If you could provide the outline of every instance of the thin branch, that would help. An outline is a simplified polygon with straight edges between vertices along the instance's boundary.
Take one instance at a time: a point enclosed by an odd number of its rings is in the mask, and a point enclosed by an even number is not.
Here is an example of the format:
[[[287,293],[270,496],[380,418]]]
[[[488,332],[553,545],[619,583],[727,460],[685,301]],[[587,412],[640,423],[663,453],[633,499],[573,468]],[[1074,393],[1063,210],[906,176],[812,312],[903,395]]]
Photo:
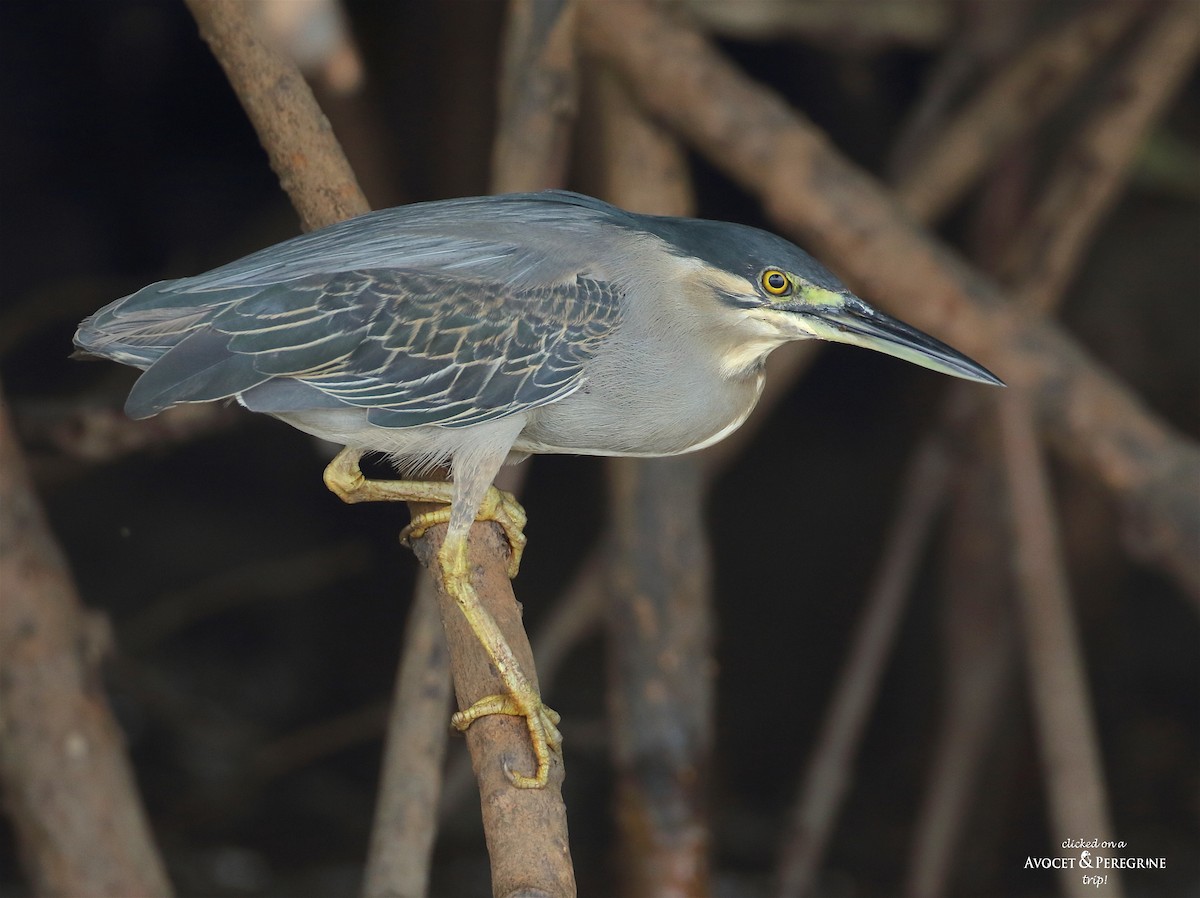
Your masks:
[[[948,678],[951,688],[929,766],[930,783],[915,821],[912,857],[904,891],[907,898],[937,898],[950,892],[948,882],[962,842],[965,819],[976,802],[977,773],[999,725],[1000,713],[1011,693],[1017,667],[1014,636],[1009,629],[992,630],[975,620],[963,622],[959,629],[974,631],[970,636],[950,636],[984,643],[967,665],[952,669]],[[971,575],[971,586],[979,584],[978,570]]]
[[[1011,553],[1000,495],[1003,473],[993,448],[996,438],[993,415],[976,407],[970,421],[954,429],[961,437],[954,442],[957,453],[964,455],[954,480],[942,552],[942,642],[944,646],[942,719],[928,768],[928,784],[916,818],[905,894],[911,898],[939,898],[946,893],[972,805],[978,770],[999,726],[999,717],[1016,679],[1016,632],[1012,602]],[[974,452],[963,452],[973,438]]]
[[[1133,163],[1153,125],[1159,121],[1167,105],[1192,69],[1200,43],[1197,8],[1186,0],[1178,0],[1162,9],[1097,101],[1097,109],[1064,152],[1050,176],[1043,197],[1000,264],[1000,279],[1015,284],[1014,291],[1027,308],[1046,312],[1059,300],[1077,271],[1097,229],[1122,192]]]
[[[119,624],[119,641],[124,651],[139,655],[184,629],[210,617],[221,614],[244,603],[281,599],[294,599],[297,595],[318,590],[361,571],[369,565],[369,553],[356,543],[344,543],[271,559],[259,559],[216,573],[211,577],[158,597],[155,602]]]
[[[31,484],[5,402],[0,395],[0,784],[24,864],[36,894],[106,898],[113,895],[159,897],[172,892],[150,831],[124,747],[123,736],[108,705],[98,670],[107,625],[85,611]]]
[[[428,577],[420,580],[408,616],[391,714],[388,721],[380,787],[363,888],[365,898],[396,896],[415,898],[428,894],[430,864],[437,827],[437,814],[442,782],[442,767],[447,741],[447,715],[450,704],[449,660],[440,622],[437,598]]]
[[[253,773],[259,782],[276,779],[311,766],[322,759],[355,746],[376,741],[388,721],[388,702],[377,701],[291,731],[268,742],[256,750]],[[444,721],[449,701],[439,709]],[[413,766],[417,766],[423,761],[419,757]],[[402,852],[405,846],[399,846],[396,853]],[[447,701],[449,695],[447,676]]]
[[[927,151],[919,155],[896,187],[898,201],[924,222],[939,219],[993,161],[1017,139],[1035,129],[1082,81],[1094,63],[1111,49],[1145,7],[1141,4],[1119,0],[1111,0],[1083,11],[1034,43],[1000,73],[954,118],[942,133],[930,140]]]
[[[203,38],[222,67],[270,159],[270,163],[299,216],[303,229],[311,230],[369,212],[369,206],[337,140],[296,64],[266,36],[252,6],[235,0],[186,0]]]
[[[1046,787],[1048,791],[1054,844],[1085,832],[1088,839],[1110,840],[1113,834],[1107,807],[1105,782],[1088,692],[1084,660],[1072,613],[1056,522],[1049,502],[1050,486],[1026,401],[1018,390],[1007,391],[998,401],[1016,553],[1016,567],[1032,702],[1036,718]],[[1084,884],[1078,870],[1063,870],[1062,889],[1069,896],[1094,894],[1095,886]],[[1114,869],[1105,888],[1115,897],[1121,894],[1120,877]]]
[[[575,118],[578,93],[575,30],[577,7],[574,0],[510,0],[504,33],[497,134],[493,145],[491,187],[494,193],[533,191],[565,185],[570,156],[570,131]]]
[[[699,462],[694,456],[669,459],[614,459],[609,462],[612,550],[608,612],[608,692],[612,731],[611,745],[617,781],[617,817],[624,891],[631,898],[703,896],[710,894],[708,852],[711,838],[705,786],[712,748],[714,720],[711,561],[702,508],[705,494]],[[600,72],[594,94],[605,198],[627,209],[657,214],[693,215],[694,201],[686,157],[672,137],[642,115],[610,73]]]
[[[1040,429],[1064,458],[1094,476],[1123,502],[1129,550],[1136,551],[1155,533],[1164,552],[1149,559],[1170,571],[1186,589],[1196,588],[1183,572],[1195,567],[1191,552],[1181,553],[1200,538],[1200,498],[1193,488],[1200,476],[1200,450],[1155,416],[1123,385],[1108,374],[1056,325],[1021,314],[1005,301],[995,285],[912,222],[881,185],[839,156],[822,134],[781,99],[734,68],[703,36],[643,2],[593,3],[582,5],[585,47],[618,70],[639,102],[760,198],[766,210],[784,231],[807,243],[837,267],[864,294],[919,327],[936,334],[983,361],[1010,382],[1031,392]]]
[[[925,153],[934,148],[952,113],[952,108],[970,82],[974,80],[982,69],[990,71],[999,57],[1008,55],[1027,27],[1034,0],[1012,0],[1002,5],[989,0],[967,0],[958,5],[959,23],[957,31],[943,44],[941,54],[929,72],[921,94],[908,113],[889,153],[888,168],[893,182],[911,172]]]
[[[810,760],[781,853],[777,894],[782,898],[795,898],[811,893],[820,861],[850,781],[852,764],[886,664],[912,580],[943,498],[948,467],[940,439],[933,435],[921,444],[910,463],[899,504],[888,532],[882,562],[868,596]]]
[[[414,604],[406,624],[392,710],[386,729],[380,788],[364,882],[364,896],[422,896],[427,894],[433,845],[442,808],[461,808],[472,794],[478,794],[468,753],[460,754],[443,770],[441,763],[447,749],[446,701],[441,701],[441,710],[434,714],[433,707],[444,693],[448,701],[451,678],[450,660],[443,647],[445,637],[439,614],[420,613]],[[528,466],[504,468],[496,478],[496,486],[518,496]],[[419,577],[414,602],[423,602],[430,585],[426,578]],[[426,751],[439,762],[428,764],[412,760],[418,751]]]
[[[187,0],[203,34],[230,79],[306,229],[322,226],[366,211],[367,205],[341,150],[295,65],[262,37],[248,7],[236,0]],[[509,895],[534,886],[553,896],[574,895],[561,794],[562,765],[555,765],[548,788],[536,790],[513,789],[505,768],[533,769],[533,760],[527,732],[522,720],[492,716],[473,724],[467,735],[480,785],[495,895]],[[503,690],[455,602],[442,587],[437,557],[446,529],[438,525],[415,544],[417,557],[434,575],[460,707],[467,707],[479,698]],[[506,570],[507,547],[494,526],[480,525],[471,530],[471,553],[479,599],[498,624],[530,680],[537,683],[527,642]]]
[[[495,896],[516,896],[535,889],[554,897],[575,895],[561,788],[564,773],[562,763],[552,763],[547,787],[539,789],[517,789],[512,786],[508,770],[531,771],[537,766],[523,719],[492,714],[473,723],[466,736],[479,786]],[[493,553],[505,553],[508,545],[496,525],[476,523],[471,534],[472,584],[508,640],[516,660],[536,690],[538,685],[532,654],[505,569],[497,570],[484,563]],[[443,614],[459,707],[467,707],[484,695],[499,693],[502,688],[486,656],[475,649],[473,634],[461,613],[449,616]],[[429,538],[417,541],[414,550],[441,587],[441,571],[435,560],[439,545]]]

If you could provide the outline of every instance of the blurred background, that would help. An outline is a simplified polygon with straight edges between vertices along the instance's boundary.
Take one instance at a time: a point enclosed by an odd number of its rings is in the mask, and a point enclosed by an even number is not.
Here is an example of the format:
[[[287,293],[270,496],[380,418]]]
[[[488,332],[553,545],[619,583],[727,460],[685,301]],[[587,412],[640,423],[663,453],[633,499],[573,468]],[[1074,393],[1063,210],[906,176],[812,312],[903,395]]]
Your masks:
[[[182,3],[43,3],[0,4],[0,271],[0,375],[34,478],[86,605],[110,620],[115,642],[105,673],[155,835],[180,896],[331,896],[357,893],[371,826],[387,707],[418,564],[396,541],[404,509],[340,504],[320,483],[330,449],[276,421],[230,408],[164,423],[122,423],[119,410],[136,372],[113,364],[69,361],[73,328],[85,314],[154,280],[198,273],[297,233],[297,220],[228,84]],[[716,481],[704,506],[712,550],[716,698],[712,753],[703,778],[711,826],[711,891],[722,896],[771,895],[784,832],[876,571],[913,447],[940,419],[947,381],[880,355],[837,347],[823,350]],[[816,895],[869,896],[909,893],[924,812],[939,770],[948,702],[965,677],[957,628],[1005,649],[996,674],[943,882],[947,895],[1058,895],[1054,873],[1025,869],[1027,858],[1062,854],[1048,823],[1047,791],[1013,608],[982,613],[949,606],[947,585],[973,579],[985,591],[1007,576],[952,550],[944,520],[922,557],[822,860]],[[1113,497],[1085,474],[1052,459],[1053,489],[1115,834],[1134,856],[1167,857],[1167,870],[1125,874],[1128,895],[1200,895],[1200,671],[1196,600],[1166,572],[1129,557]],[[941,122],[1040,36],[1089,9],[1088,3],[920,2],[782,4],[761,20],[740,20],[736,4],[696,3],[687,13],[741,69],[814,121],[848,159],[891,181]],[[361,66],[318,43],[310,75],[373,207],[487,192],[505,5],[472,1],[376,3],[348,0],[341,6]],[[1068,332],[1155,412],[1193,441],[1200,435],[1200,217],[1200,82],[1193,68],[1141,147],[1126,187],[1097,234],[1058,314]],[[581,895],[616,895],[620,882],[600,627],[571,649],[545,696],[564,717],[567,810]],[[599,459],[546,457],[532,462],[524,492],[530,544],[516,588],[531,633],[544,622],[606,525],[606,468]],[[940,220],[938,234],[982,265],[1008,203],[1025,208],[1146,25],[1133,20],[1046,120],[1013,142]],[[487,866],[476,796],[448,788],[433,862],[432,895],[486,894]],[[699,215],[771,227],[758,203],[697,154],[689,157]],[[0,822],[0,896],[27,895],[12,831]],[[586,139],[578,144],[570,187],[597,190]],[[453,737],[447,762],[462,768],[463,740]],[[938,82],[948,95],[942,108],[927,98]]]

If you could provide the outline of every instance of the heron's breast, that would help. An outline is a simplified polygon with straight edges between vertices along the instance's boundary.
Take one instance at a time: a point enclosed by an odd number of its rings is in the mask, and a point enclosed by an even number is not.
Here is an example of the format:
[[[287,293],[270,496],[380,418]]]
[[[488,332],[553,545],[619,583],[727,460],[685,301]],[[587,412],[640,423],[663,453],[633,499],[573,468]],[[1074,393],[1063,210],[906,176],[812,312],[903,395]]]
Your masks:
[[[613,382],[602,376],[587,379],[579,390],[560,401],[531,412],[526,427],[517,442],[517,448],[533,452],[560,452],[603,455],[664,456],[694,451],[716,443],[737,429],[754,408],[763,387],[762,371],[732,380],[707,371],[692,370],[687,378],[664,372]]]

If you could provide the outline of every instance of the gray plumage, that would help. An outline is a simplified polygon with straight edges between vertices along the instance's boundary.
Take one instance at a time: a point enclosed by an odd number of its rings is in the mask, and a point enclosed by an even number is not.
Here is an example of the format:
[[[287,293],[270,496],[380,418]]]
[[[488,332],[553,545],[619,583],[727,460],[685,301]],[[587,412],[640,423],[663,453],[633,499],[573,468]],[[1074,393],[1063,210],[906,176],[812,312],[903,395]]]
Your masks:
[[[446,461],[477,439],[508,440],[506,451],[660,455],[695,449],[725,435],[743,420],[760,394],[762,361],[774,345],[814,333],[743,316],[764,306],[779,318],[799,319],[822,310],[774,301],[755,282],[765,267],[776,266],[808,285],[853,299],[836,278],[801,250],[775,235],[740,225],[633,214],[577,193],[549,192],[431,202],[380,211],[300,236],[198,276],[153,284],[106,307],[82,322],[74,341],[82,351],[145,369],[126,402],[131,417],[148,417],[176,404],[231,398],[330,440],[428,463]]]
[[[953,375],[994,384],[994,376],[949,347],[867,306],[803,251],[774,235],[734,224],[636,215],[574,193],[551,192],[420,204],[373,213],[274,246],[199,276],[155,284],[109,305],[82,323],[74,339],[80,350],[143,368],[125,406],[134,418],[152,415],[176,404],[231,399],[345,447],[325,469],[324,483],[344,501],[446,502],[449,509],[416,516],[405,533],[417,537],[442,521],[448,525],[437,557],[444,589],[454,598],[504,686],[504,695],[485,696],[451,718],[461,730],[484,715],[516,713],[526,721],[536,762],[532,776],[509,770],[514,786],[544,787],[561,738],[558,715],[546,707],[473,587],[467,535],[477,518],[499,523],[510,544],[509,575],[515,576],[524,542],[524,510],[490,486],[501,465],[535,452],[657,456],[691,451],[716,442],[741,425],[761,395],[764,361],[771,350],[789,340],[816,338],[863,345]],[[364,478],[358,463],[363,451],[385,451],[409,474],[449,461],[451,484]]]

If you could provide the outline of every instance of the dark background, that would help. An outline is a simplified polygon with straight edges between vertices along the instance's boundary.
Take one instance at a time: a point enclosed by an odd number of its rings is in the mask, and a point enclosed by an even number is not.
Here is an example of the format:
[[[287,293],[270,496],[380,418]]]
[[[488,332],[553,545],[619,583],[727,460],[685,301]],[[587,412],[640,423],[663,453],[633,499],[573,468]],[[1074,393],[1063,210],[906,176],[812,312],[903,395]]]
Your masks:
[[[0,3],[0,273],[0,369],[47,506],[86,603],[111,618],[117,641],[109,682],[155,831],[180,895],[354,895],[366,850],[381,748],[379,734],[417,564],[396,542],[401,509],[341,505],[319,481],[328,450],[280,423],[238,412],[212,434],[101,463],[78,460],[47,435],[49,426],[85,408],[120,406],[134,371],[67,360],[77,319],[150,281],[199,272],[296,233],[296,221],[239,106],[180,3]],[[716,570],[718,692],[717,751],[711,777],[717,880],[724,895],[765,895],[785,814],[838,673],[914,438],[933,421],[946,381],[876,354],[836,347],[825,353],[714,492],[709,509]],[[1200,718],[1196,607],[1167,579],[1121,553],[1115,511],[1094,484],[1056,467],[1056,487],[1117,835],[1135,856],[1166,856],[1167,872],[1127,876],[1130,895],[1189,895],[1198,886]],[[485,192],[502,3],[353,3],[347,7],[368,68],[367,92],[352,101],[331,101],[330,114],[375,206]],[[1147,404],[1194,438],[1200,428],[1197,292],[1200,84],[1193,75],[1155,137],[1183,155],[1182,177],[1142,165],[1091,251],[1062,316],[1081,343],[1133,387]],[[827,895],[894,895],[905,873],[914,816],[926,781],[943,690],[937,560],[931,556],[912,601],[826,862]],[[724,43],[733,58],[815,120],[849,157],[877,173],[934,60],[938,48],[886,47],[869,52],[779,40]],[[1017,677],[983,769],[953,880],[958,895],[1051,895],[1055,878],[1022,870],[1026,855],[1053,855],[1023,673]],[[600,638],[577,648],[546,700],[564,715],[567,806],[581,895],[606,895],[615,885]],[[602,527],[604,470],[597,459],[543,458],[534,462],[525,496],[531,540],[517,591],[534,630]],[[476,803],[470,796],[449,811],[437,845],[434,894],[483,894],[487,870]],[[764,224],[753,202],[697,159],[695,168],[702,216]],[[0,830],[0,895],[24,895],[10,831]],[[949,240],[965,245],[970,200],[943,229]],[[1068,114],[1044,134],[1047,153],[1073,126]],[[164,627],[162,616],[182,607],[183,621]]]

